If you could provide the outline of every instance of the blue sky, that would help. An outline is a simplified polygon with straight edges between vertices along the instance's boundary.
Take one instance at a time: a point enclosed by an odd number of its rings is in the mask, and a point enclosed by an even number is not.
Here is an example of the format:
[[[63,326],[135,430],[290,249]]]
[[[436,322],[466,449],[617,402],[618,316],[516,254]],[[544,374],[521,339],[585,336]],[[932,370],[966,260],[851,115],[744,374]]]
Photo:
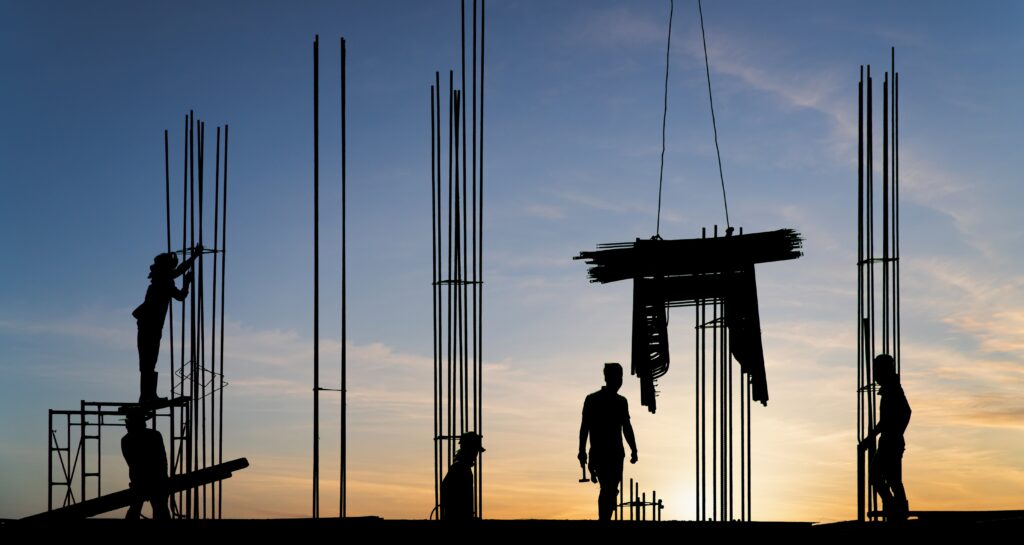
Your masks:
[[[0,227],[7,249],[0,271],[0,517],[16,517],[45,508],[45,409],[75,406],[79,399],[129,399],[137,384],[132,311],[144,294],[148,263],[164,244],[162,131],[171,130],[173,182],[184,115],[191,108],[211,125],[231,124],[230,244],[227,317],[229,451],[254,463],[225,487],[227,516],[292,516],[308,514],[312,304],[312,37],[321,35],[322,319],[324,362],[338,353],[339,187],[336,37],[345,35],[349,49],[349,335],[351,363],[350,513],[420,518],[430,511],[430,373],[429,88],[435,71],[458,67],[457,2],[269,2],[101,3],[0,3]],[[905,389],[916,412],[908,434],[907,483],[911,503],[924,508],[1012,508],[1024,501],[1023,306],[1018,203],[1022,202],[1020,142],[1024,7],[1007,1],[976,6],[953,2],[851,3],[718,1],[703,6],[731,220],[749,231],[794,227],[806,235],[805,258],[758,269],[761,309],[772,403],[755,411],[755,518],[823,520],[853,517],[856,89],[859,64],[872,63],[879,84],[894,45],[901,79]],[[576,487],[574,439],[582,397],[600,385],[600,362],[628,359],[630,287],[588,285],[584,266],[570,257],[597,244],[654,234],[667,2],[540,2],[523,0],[488,4],[486,298],[488,513],[502,517],[591,517],[596,491]],[[671,65],[662,236],[683,239],[723,220],[695,3],[677,1]],[[665,496],[670,518],[691,517],[689,323],[672,317],[675,365],[662,384],[664,409],[655,417],[641,412],[635,380],[626,379],[642,458],[633,475]],[[325,458],[336,456],[337,440],[325,432]],[[117,482],[117,452],[110,451],[111,482]]]

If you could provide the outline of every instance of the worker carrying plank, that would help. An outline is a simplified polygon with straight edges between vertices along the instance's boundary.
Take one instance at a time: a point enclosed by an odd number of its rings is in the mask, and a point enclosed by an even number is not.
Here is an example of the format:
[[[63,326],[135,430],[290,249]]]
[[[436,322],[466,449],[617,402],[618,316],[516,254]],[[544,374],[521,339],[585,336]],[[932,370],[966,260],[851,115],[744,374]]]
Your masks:
[[[145,427],[149,414],[141,410],[129,411],[126,418],[126,428],[127,432],[121,441],[121,450],[129,469],[130,489],[134,494],[134,498],[126,514],[126,519],[140,519],[143,503],[149,500],[152,510],[152,519],[157,520],[170,519],[168,507],[169,483],[166,452],[162,435],[159,431]]]
[[[192,251],[192,255],[179,266],[176,254],[170,252],[157,255],[150,267],[150,284],[147,290],[144,302],[135,309],[132,314],[136,319],[138,329],[137,338],[140,378],[140,403],[160,401],[156,393],[159,374],[155,371],[163,328],[171,297],[181,302],[187,297],[189,286],[193,282],[192,266],[197,257],[203,253],[202,245],[197,245]],[[175,284],[174,279],[187,273],[180,291]]]
[[[635,464],[638,458],[635,436],[631,425],[626,398],[617,393],[623,383],[623,369],[619,363],[606,363],[604,367],[605,386],[598,391],[590,394],[585,399],[579,436],[579,448],[578,459],[581,465],[589,463],[586,448],[588,436],[590,441],[589,467],[592,477],[596,476],[600,486],[598,503],[600,520],[610,520],[615,511],[619,485],[622,479],[625,454],[622,443],[623,435],[631,450],[630,463]]]

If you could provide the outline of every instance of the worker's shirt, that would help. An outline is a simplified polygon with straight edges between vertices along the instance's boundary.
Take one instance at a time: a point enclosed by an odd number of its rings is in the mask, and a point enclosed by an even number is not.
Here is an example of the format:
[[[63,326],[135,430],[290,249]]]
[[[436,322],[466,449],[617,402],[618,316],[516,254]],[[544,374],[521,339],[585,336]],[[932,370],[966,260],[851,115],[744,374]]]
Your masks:
[[[624,457],[625,453],[622,442],[622,428],[629,423],[628,403],[625,397],[602,387],[602,389],[587,396],[583,408],[582,425],[589,433],[591,449],[591,458],[610,459],[620,459]]]
[[[879,393],[881,398],[880,405],[880,419],[878,424],[882,442],[901,447],[905,444],[903,437],[911,416],[911,409],[901,385],[897,384],[891,384],[880,388]]]
[[[473,492],[474,480],[470,464],[463,460],[457,459],[450,467],[441,484],[441,493],[440,516],[441,520],[469,520],[475,517],[474,511]]]
[[[144,302],[133,311],[133,316],[137,319],[139,327],[151,331],[162,331],[164,324],[168,306],[172,297],[182,298],[184,291],[178,289],[172,277],[153,278],[147,290]]]
[[[132,486],[144,488],[166,482],[168,478],[167,461],[166,453],[162,433],[148,427],[140,430],[129,432],[121,440],[122,453],[129,468],[129,476]]]

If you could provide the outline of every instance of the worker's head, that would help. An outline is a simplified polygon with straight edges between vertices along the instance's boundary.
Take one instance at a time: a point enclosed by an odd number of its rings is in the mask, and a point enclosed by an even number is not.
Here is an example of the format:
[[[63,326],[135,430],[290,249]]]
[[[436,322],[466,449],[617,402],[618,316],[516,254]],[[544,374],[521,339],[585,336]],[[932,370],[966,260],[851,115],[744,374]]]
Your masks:
[[[880,354],[873,359],[873,372],[875,380],[878,384],[884,386],[891,383],[898,382],[898,376],[896,372],[894,359],[891,355],[885,354]]]
[[[169,252],[167,253],[162,253],[155,256],[153,263],[150,267],[149,277],[152,278],[158,276],[170,276],[178,265],[178,260],[176,254]]]
[[[145,428],[148,419],[148,415],[145,411],[134,410],[127,413],[125,419],[125,426],[128,431],[137,431]]]
[[[471,464],[474,464],[478,454],[486,451],[482,445],[482,436],[475,432],[465,432],[460,436],[459,443],[459,451],[457,456]]]
[[[604,376],[607,387],[614,392],[618,391],[622,384],[623,378],[623,367],[618,363],[604,363]]]

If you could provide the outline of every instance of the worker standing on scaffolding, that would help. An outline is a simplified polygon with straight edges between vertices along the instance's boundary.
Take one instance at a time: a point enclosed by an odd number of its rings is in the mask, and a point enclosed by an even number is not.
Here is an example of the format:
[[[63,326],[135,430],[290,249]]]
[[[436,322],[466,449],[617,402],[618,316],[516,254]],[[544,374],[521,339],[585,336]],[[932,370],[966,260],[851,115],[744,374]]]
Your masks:
[[[197,245],[188,259],[179,266],[176,254],[170,252],[157,255],[150,267],[150,284],[147,290],[144,302],[135,309],[132,314],[137,320],[138,331],[137,338],[140,378],[140,403],[161,401],[156,393],[159,374],[155,371],[161,338],[168,307],[171,297],[181,302],[187,297],[189,286],[193,280],[191,268],[197,257],[203,253],[202,245]],[[174,279],[187,273],[180,291],[175,284]]]
[[[882,354],[875,357],[873,364],[874,377],[880,388],[878,393],[881,398],[879,409],[879,420],[864,441],[869,442],[879,435],[878,447],[872,460],[870,472],[870,480],[876,492],[882,497],[885,516],[887,521],[899,521],[906,520],[909,512],[908,502],[902,479],[902,460],[905,449],[904,434],[911,416],[911,410],[895,369],[894,359],[889,354]]]
[[[126,515],[126,519],[139,519],[144,501],[149,501],[152,509],[152,519],[157,520],[170,519],[168,506],[169,484],[166,452],[162,435],[158,430],[147,428],[145,424],[149,415],[135,409],[126,415],[126,426],[127,432],[121,441],[121,450],[129,469],[130,487],[134,497]]]
[[[598,502],[600,520],[610,520],[615,511],[618,494],[618,488],[623,476],[623,463],[625,455],[622,443],[623,435],[631,449],[630,463],[635,464],[638,459],[636,443],[628,411],[628,403],[625,397],[617,394],[623,382],[623,369],[619,363],[606,363],[604,367],[605,386],[598,391],[588,395],[585,400],[579,437],[579,448],[578,459],[581,465],[586,465],[588,461],[586,446],[588,435],[590,439],[589,469],[593,480],[595,476],[600,485],[600,492]]]

